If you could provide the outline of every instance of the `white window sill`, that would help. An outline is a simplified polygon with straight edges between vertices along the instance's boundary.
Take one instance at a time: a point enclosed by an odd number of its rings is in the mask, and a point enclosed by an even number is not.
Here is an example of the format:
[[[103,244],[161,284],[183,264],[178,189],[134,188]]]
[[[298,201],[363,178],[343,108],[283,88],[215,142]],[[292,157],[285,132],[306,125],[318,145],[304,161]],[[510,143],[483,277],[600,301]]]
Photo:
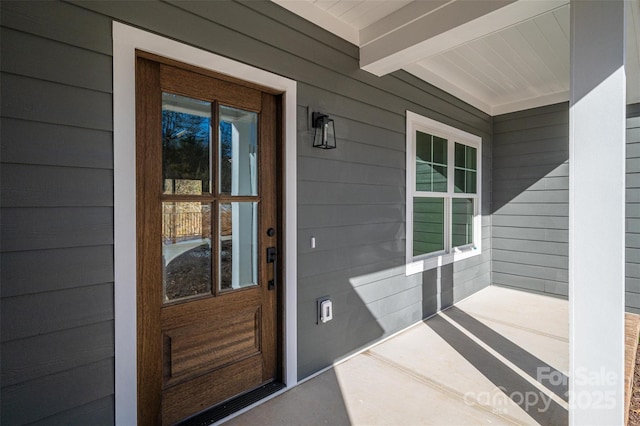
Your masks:
[[[454,249],[455,252],[431,256],[421,259],[413,259],[407,262],[405,271],[405,275],[408,276],[423,272],[437,267],[442,266],[462,260],[470,258],[481,254],[481,248],[476,247],[464,250],[460,250]]]

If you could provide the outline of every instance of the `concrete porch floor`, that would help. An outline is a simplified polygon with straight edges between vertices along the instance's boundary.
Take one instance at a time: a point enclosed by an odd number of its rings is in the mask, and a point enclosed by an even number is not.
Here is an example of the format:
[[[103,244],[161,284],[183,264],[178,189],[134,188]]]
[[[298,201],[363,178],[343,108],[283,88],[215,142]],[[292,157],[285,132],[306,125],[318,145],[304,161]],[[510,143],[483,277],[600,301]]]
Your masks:
[[[282,394],[228,421],[226,425],[403,425],[527,424],[560,425],[569,423],[566,398],[568,363],[568,302],[564,300],[497,287],[489,287],[424,322],[420,323]]]

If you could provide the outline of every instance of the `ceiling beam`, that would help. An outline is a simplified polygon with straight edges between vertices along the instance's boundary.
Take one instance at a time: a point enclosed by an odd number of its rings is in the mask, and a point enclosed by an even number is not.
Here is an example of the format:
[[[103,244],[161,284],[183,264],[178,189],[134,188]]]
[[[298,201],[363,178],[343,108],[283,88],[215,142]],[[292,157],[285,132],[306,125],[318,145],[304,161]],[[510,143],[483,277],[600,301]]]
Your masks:
[[[432,0],[430,1],[414,1],[388,15],[376,22],[366,27],[361,29],[359,35],[361,46],[368,44],[403,27],[424,16],[452,2],[454,0]]]
[[[359,34],[358,29],[344,22],[318,7],[311,2],[307,1],[293,0],[271,0],[275,3],[301,17],[325,29],[357,46],[360,46]]]
[[[451,0],[431,10],[418,17],[404,23],[398,22],[403,10],[411,4],[361,31],[360,36],[372,40],[363,42],[360,48],[360,64],[361,68],[378,76],[382,76],[429,57],[532,18],[568,4],[568,0],[478,0],[473,2],[462,0]],[[395,22],[396,28],[390,28],[390,22]]]

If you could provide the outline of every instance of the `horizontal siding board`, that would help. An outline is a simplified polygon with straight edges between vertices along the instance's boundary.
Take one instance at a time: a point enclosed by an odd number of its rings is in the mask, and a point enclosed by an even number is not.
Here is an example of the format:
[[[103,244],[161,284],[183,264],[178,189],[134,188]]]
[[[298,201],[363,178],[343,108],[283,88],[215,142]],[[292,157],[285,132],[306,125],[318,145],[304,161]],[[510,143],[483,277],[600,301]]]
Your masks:
[[[306,205],[325,205],[366,204],[372,206],[379,204],[396,204],[404,202],[404,188],[397,186],[370,185],[326,182],[316,182],[304,181],[298,180],[298,203]]]
[[[330,183],[360,184],[375,185],[388,185],[393,184],[398,185],[403,182],[405,173],[403,168],[398,168],[348,162],[340,160],[331,160],[323,158],[311,157],[298,157],[298,169],[305,178],[305,180],[317,182]]]
[[[104,72],[112,67],[111,56],[104,54],[97,53],[82,48],[21,32],[9,29],[3,28],[0,33],[3,43],[3,54],[0,69],[4,72],[21,75],[43,80],[66,84],[108,93],[112,93],[112,77],[110,72]]]
[[[32,426],[84,426],[88,425],[99,426],[106,426],[115,424],[115,406],[113,396],[110,395],[88,403],[45,418],[32,423]]]
[[[626,170],[628,175],[630,173],[628,172],[634,173],[638,173],[640,170],[640,158],[630,158],[627,154],[626,161]]]
[[[424,310],[420,303],[415,303],[401,310],[397,311],[378,320],[379,326],[385,330],[387,330],[389,334],[399,331],[407,327],[406,325],[408,322],[412,324],[420,320],[425,317]]]
[[[341,118],[364,123],[368,125],[383,128],[395,132],[404,133],[405,129],[405,117],[404,110],[395,112],[382,108],[381,104],[377,104],[373,105],[365,103],[358,99],[354,99],[340,93],[329,92],[322,88],[314,86],[304,83],[298,82],[297,86],[298,104],[308,106],[313,111],[330,111],[332,116],[342,117]],[[312,135],[310,132],[306,135],[310,143],[312,140]],[[339,138],[339,127],[336,134]]]
[[[4,209],[0,218],[0,235],[2,239],[2,251],[15,251],[88,246],[107,245],[113,243],[113,209],[106,207],[88,207],[66,208],[18,208]]]
[[[3,116],[13,118],[74,126],[100,130],[112,130],[112,99],[111,94],[50,82],[12,74],[3,73],[0,85],[2,92],[1,108]]]
[[[482,252],[481,254],[462,260],[454,262],[453,266],[454,274],[460,272],[464,271],[468,269],[473,269],[478,267],[490,261],[491,251],[487,243],[486,246],[483,240]]]
[[[487,274],[491,271],[491,265],[487,262],[483,262],[475,268],[471,268],[458,271],[455,272],[454,277],[455,282],[466,282],[475,279],[478,275]]]
[[[627,203],[640,203],[640,189],[636,188],[626,188],[625,194],[625,198]]]
[[[502,194],[494,192],[493,195],[493,202],[494,206],[503,206],[508,203],[525,203],[529,204],[538,203],[538,204],[557,203],[565,204],[568,203],[568,190],[548,190],[544,191],[525,191],[516,195],[506,194],[511,196],[511,198],[506,197]]]
[[[633,313],[636,314],[640,314],[640,309],[632,307],[627,305],[625,308],[625,312]]]
[[[35,250],[3,253],[0,259],[0,280],[2,284],[2,297],[8,297],[38,293],[112,282],[114,278],[113,265],[113,245],[45,250]]]
[[[637,307],[640,306],[640,294],[629,292],[625,292],[625,306],[627,307],[631,307],[636,309],[640,309],[640,308]]]
[[[112,132],[68,126],[6,118],[1,118],[0,123],[2,130],[2,143],[0,147],[0,153],[3,163],[32,164],[109,169],[113,167],[113,137]]]
[[[493,222],[495,226],[514,227],[536,228],[551,229],[568,229],[568,217],[556,216],[535,216],[515,215],[511,216],[505,215],[494,215]]]
[[[640,278],[626,277],[625,278],[625,288],[627,292],[634,293],[639,293],[640,295]]]
[[[298,256],[299,277],[306,277],[318,274],[345,269],[356,266],[364,265],[378,262],[388,259],[404,257],[404,241],[393,241],[385,243],[372,245],[354,246],[343,249],[338,249],[328,252],[305,253]]]
[[[628,143],[626,147],[626,158],[630,159],[631,158],[636,158],[640,157],[640,143]],[[640,129],[634,129],[632,130],[637,130],[638,133],[640,133]]]
[[[494,118],[494,132],[497,134],[520,131],[526,132],[536,128],[546,128],[559,125],[568,125],[569,121],[569,113],[567,104],[560,104],[556,110],[551,110],[547,109],[543,112],[541,111],[547,107],[543,107],[537,110],[542,112],[539,114],[523,115],[514,119],[505,119],[504,117]]]
[[[554,104],[550,105],[539,108],[523,110],[496,116],[493,119],[494,123],[510,121],[511,120],[516,120],[529,119],[536,116],[541,115],[545,115],[554,113],[565,114],[566,116],[569,107],[568,102],[561,102]]]
[[[325,227],[344,226],[363,224],[384,224],[393,223],[404,224],[404,206],[394,205],[379,205],[374,208],[365,205],[298,205],[298,229],[321,228]]]
[[[535,253],[554,255],[568,256],[568,242],[557,242],[535,241],[523,239],[514,239],[500,238],[495,236],[492,239],[492,249],[510,250],[528,253],[528,252]]]
[[[112,320],[103,322],[23,339],[3,343],[1,351],[2,357],[2,386],[5,387],[32,380],[49,375],[72,369],[79,365],[85,365],[114,357],[114,333]]]
[[[298,337],[299,347],[306,348],[309,353],[298,362],[298,377],[303,378],[331,364],[337,359],[350,354],[367,345],[371,342],[384,336],[385,332],[366,306],[355,297],[348,311],[348,316],[342,316],[349,323],[349,327],[343,329],[338,321],[334,320],[322,327],[316,327],[315,311],[307,310],[301,311],[298,316],[298,324],[302,325],[299,330]],[[314,332],[308,331],[306,329],[314,330]]]
[[[20,339],[111,320],[113,319],[113,283],[35,294],[5,298],[1,300],[3,319],[1,326],[2,334],[1,338],[3,342]],[[23,313],[33,313],[27,316]]]
[[[633,248],[640,248],[640,234],[627,232],[626,235],[626,247]]]
[[[468,283],[479,284],[482,288],[490,284],[491,267],[489,254],[485,259],[486,261],[480,263],[483,273],[478,274],[477,272],[475,276],[471,274],[467,274],[463,272],[467,270],[455,271],[453,274],[452,279],[454,283],[453,290],[460,286],[470,286],[470,284]]]
[[[382,319],[387,316],[413,305],[422,298],[422,286],[416,286],[396,293],[392,296],[382,299],[376,300],[366,304],[367,308],[374,317]]]
[[[98,362],[8,387],[2,388],[2,410],[3,424],[23,424],[37,421],[62,411],[68,410],[103,398],[113,394],[114,388],[113,378],[114,374],[114,364],[113,359],[107,359]],[[95,423],[102,423],[105,419],[95,418]]]
[[[625,259],[627,263],[640,263],[640,249],[632,248],[626,248],[625,251]]]
[[[401,240],[404,241],[405,237],[404,232],[404,224],[392,223],[384,224],[358,225],[335,227],[328,227],[313,229],[307,229],[299,230],[298,235],[298,253],[306,253],[326,251],[332,251],[339,248],[351,247],[356,241],[361,244],[369,244],[382,243]],[[315,248],[311,248],[311,238],[315,238]]]
[[[640,219],[628,218],[626,220],[626,231],[630,233],[640,233]]]
[[[543,203],[509,203],[499,208],[494,214],[495,216],[504,215],[508,216],[519,215],[544,216],[568,216],[569,205],[564,203],[555,203],[551,204]]]
[[[640,264],[627,262],[625,270],[626,270],[626,276],[630,278],[640,278]]]
[[[341,160],[349,164],[353,163],[358,164],[404,169],[405,159],[405,154],[402,152],[391,150],[381,147],[368,145],[360,143],[338,140],[339,149],[325,150],[328,153],[323,153],[322,159],[337,161]],[[312,147],[313,136],[310,134],[307,140],[298,140],[299,144],[298,155],[306,157],[317,157],[319,149]],[[311,178],[315,177],[306,170],[300,170],[299,179]],[[401,182],[393,182],[396,185]],[[344,163],[343,167],[348,165]]]
[[[627,105],[627,118],[640,117],[640,103],[634,103],[636,104],[631,104]]]
[[[71,207],[94,206],[113,206],[113,171],[106,169],[72,168],[53,166],[27,165],[4,164],[0,173],[0,178],[3,183],[3,190],[0,196],[0,202],[3,207]]]
[[[517,155],[494,157],[492,165],[497,169],[510,168],[523,166],[524,167],[529,166],[532,164],[537,164],[541,166],[558,166],[568,160],[568,152],[558,151],[551,151],[549,152]]]
[[[14,1],[2,1],[0,5],[2,12],[0,16],[2,26],[18,30],[101,53],[111,56],[113,43],[111,34],[112,20],[106,17],[62,2],[47,1],[38,2],[36,8],[32,2]],[[112,70],[101,70],[108,73]]]
[[[340,293],[353,290],[357,291],[359,287],[368,285],[377,282],[388,282],[396,277],[400,277],[405,276],[404,269],[404,260],[397,258],[395,259],[387,259],[377,264],[370,264],[351,267],[343,270],[327,272],[313,276],[305,277],[298,277],[298,286],[300,290],[299,297],[299,301],[304,304],[315,301],[319,297],[325,296],[328,294]],[[401,288],[407,288],[413,285],[413,275],[407,279],[407,283]]]
[[[499,181],[505,179],[509,179],[513,178],[520,179],[528,179],[535,178],[536,180],[544,178],[555,177],[569,177],[569,167],[568,162],[561,164],[535,165],[530,165],[522,167],[510,167],[500,168],[494,167],[492,170],[492,175],[495,180]]]
[[[545,288],[544,293],[549,294],[561,296],[568,297],[568,283],[561,282],[547,281],[545,284]]]
[[[536,143],[539,141],[543,141],[552,139],[557,140],[564,140],[566,141],[558,145],[561,146],[567,146],[566,138],[569,136],[568,125],[566,124],[559,124],[554,126],[533,128],[526,131],[517,131],[506,133],[494,133],[494,145],[497,147],[514,144],[519,144]]]
[[[545,177],[537,180],[527,179],[517,179],[517,178],[506,181],[493,182],[493,191],[498,193],[503,192],[510,192],[514,190],[521,192],[524,190],[531,191],[565,190],[569,189],[569,177]]]
[[[453,298],[452,303],[457,303],[479,291],[491,284],[491,273],[486,273],[486,274],[478,276],[471,280],[464,283],[460,283],[453,288]]]
[[[373,146],[383,148],[387,150],[394,150],[404,154],[406,141],[405,142],[404,132],[392,131],[379,126],[375,127],[365,123],[338,116],[332,114],[336,127],[339,131],[337,136],[341,142],[340,145],[340,152],[350,145],[348,144],[356,143],[359,148],[359,153],[362,154],[363,148]],[[301,139],[312,141],[313,137],[313,129],[310,124],[313,108],[306,105],[297,105],[297,121],[298,137]],[[323,155],[335,154],[333,149],[324,153]],[[311,156],[318,156],[318,150],[314,149]]]
[[[563,269],[568,270],[568,256],[558,255],[553,255],[544,253],[524,252],[509,250],[503,250],[494,248],[492,252],[492,259],[495,261],[537,266]]]
[[[403,275],[399,275],[383,280],[375,281],[371,283],[357,287],[356,292],[362,301],[366,304],[386,299],[395,295],[395,294],[422,285],[419,280],[419,276],[407,277]]]
[[[636,188],[640,188],[640,172],[627,172],[626,177],[626,187],[630,189]]]
[[[625,216],[629,219],[636,219],[640,218],[640,203],[628,203],[625,207]]]
[[[515,275],[506,274],[493,271],[493,285],[505,286],[519,289],[532,290],[544,293],[547,282],[547,280],[529,276]]]
[[[499,143],[495,144],[500,147],[495,153],[494,158],[517,156],[548,153],[549,152],[564,153],[568,156],[569,147],[567,138],[563,136],[564,137],[540,140],[535,143],[511,143],[505,142],[501,144]],[[502,138],[496,138],[496,140],[500,140]]]

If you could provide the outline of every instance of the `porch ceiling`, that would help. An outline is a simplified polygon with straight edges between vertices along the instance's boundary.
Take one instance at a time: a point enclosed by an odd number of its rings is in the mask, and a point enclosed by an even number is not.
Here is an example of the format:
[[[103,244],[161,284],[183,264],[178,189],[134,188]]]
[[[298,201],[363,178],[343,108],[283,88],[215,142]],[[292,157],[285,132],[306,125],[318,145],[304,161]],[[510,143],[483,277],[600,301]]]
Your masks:
[[[271,0],[276,3],[360,47],[360,68],[380,76],[402,69],[450,93],[489,114],[495,115],[569,100],[569,0],[420,0]],[[632,12],[627,15],[627,103],[640,103],[640,0],[629,0]]]

